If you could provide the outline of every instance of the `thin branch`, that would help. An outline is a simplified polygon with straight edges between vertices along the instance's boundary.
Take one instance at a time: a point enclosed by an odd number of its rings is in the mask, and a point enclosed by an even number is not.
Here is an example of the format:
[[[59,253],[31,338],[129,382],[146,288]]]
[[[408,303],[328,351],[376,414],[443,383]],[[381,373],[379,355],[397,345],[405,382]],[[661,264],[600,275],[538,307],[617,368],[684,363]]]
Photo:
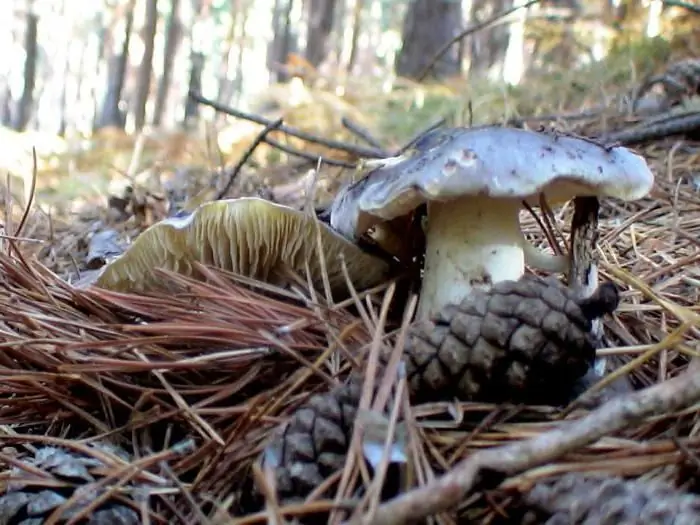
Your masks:
[[[259,145],[265,141],[267,135],[272,131],[280,127],[284,118],[280,118],[265,127],[256,137],[251,145],[249,146],[233,169],[227,173],[228,179],[223,188],[219,191],[215,197],[215,200],[220,200],[228,193],[242,168],[249,159]]]
[[[294,137],[332,149],[343,151],[360,157],[369,158],[382,158],[385,156],[382,151],[372,148],[368,148],[330,139],[324,139],[298,129],[287,126],[280,125],[278,129],[283,132]],[[223,105],[204,97],[199,93],[191,91],[187,95],[198,103],[208,106],[219,112],[265,126],[269,126],[272,122],[271,120],[234,109]]]
[[[663,0],[662,2],[665,6],[672,7],[679,7],[687,10],[691,12],[696,14],[700,14],[700,6],[692,4],[688,2],[673,0]]]
[[[356,164],[341,160],[334,159],[317,154],[307,153],[291,146],[285,145],[275,140],[266,137],[264,140],[265,143],[287,154],[301,158],[311,162],[316,165],[322,163],[327,165],[348,168],[355,168]]]
[[[389,156],[389,153],[385,151],[379,140],[372,136],[372,134],[366,129],[346,117],[342,117],[341,121],[342,125],[352,133],[369,145],[379,151],[384,152],[385,156]]]
[[[603,106],[596,106],[598,107],[578,112],[557,114],[555,113],[535,116],[535,115],[520,117],[514,117],[509,119],[506,123],[507,126],[520,126],[527,123],[532,123],[561,120],[570,121],[582,120],[599,117],[606,108]],[[619,116],[623,116],[621,113]]]
[[[350,522],[377,525],[393,525],[414,522],[455,507],[472,491],[497,486],[504,477],[511,476],[556,460],[565,454],[596,442],[600,439],[642,422],[649,417],[664,415],[686,408],[700,401],[700,375],[691,371],[646,389],[615,398],[579,420],[561,423],[559,427],[531,439],[505,446],[481,450],[469,456],[440,478],[395,498],[380,506],[372,520],[357,520]]]
[[[394,156],[397,156],[402,154],[408,150],[420,140],[428,134],[433,131],[444,125],[447,119],[443,117],[418,133],[404,145],[399,148],[395,153]]]
[[[420,82],[428,75],[437,62],[449,49],[453,45],[464,38],[476,32],[486,28],[501,19],[515,12],[520,9],[525,9],[539,2],[539,0],[532,0],[522,5],[515,6],[496,14],[490,18],[482,22],[477,23],[469,27],[455,36],[443,45],[435,54],[431,59],[427,66],[423,70],[418,77],[417,81]]]
[[[682,114],[654,122],[643,123],[636,127],[630,129],[626,129],[605,135],[601,138],[607,143],[613,143],[625,146],[632,145],[652,140],[662,139],[670,136],[692,132],[700,130],[700,112],[694,112]]]

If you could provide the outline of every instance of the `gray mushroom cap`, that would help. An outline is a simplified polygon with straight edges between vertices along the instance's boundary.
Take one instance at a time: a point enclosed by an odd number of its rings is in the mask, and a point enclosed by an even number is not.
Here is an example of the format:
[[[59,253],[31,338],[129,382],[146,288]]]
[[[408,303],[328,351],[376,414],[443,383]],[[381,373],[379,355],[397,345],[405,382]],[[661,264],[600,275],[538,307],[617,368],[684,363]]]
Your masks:
[[[416,143],[411,154],[371,162],[367,164],[371,170],[365,177],[341,190],[330,208],[330,221],[333,228],[348,238],[356,238],[377,224],[408,214],[419,205],[431,201],[447,201],[468,196],[521,199],[536,207],[541,193],[552,204],[564,202],[576,196],[594,196],[633,200],[640,199],[649,193],[654,183],[653,175],[643,158],[625,147],[604,147],[584,138],[494,126],[477,128],[457,128],[437,130]]]

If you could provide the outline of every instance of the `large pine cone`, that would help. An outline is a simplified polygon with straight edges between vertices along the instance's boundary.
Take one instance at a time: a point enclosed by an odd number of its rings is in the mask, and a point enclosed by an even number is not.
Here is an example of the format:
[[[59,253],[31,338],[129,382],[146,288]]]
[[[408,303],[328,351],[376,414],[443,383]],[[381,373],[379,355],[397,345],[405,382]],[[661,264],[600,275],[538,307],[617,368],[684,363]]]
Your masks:
[[[546,515],[544,519],[523,520],[527,523],[553,525],[700,525],[700,496],[680,492],[666,483],[636,480],[626,480],[621,477],[572,473],[555,479],[538,483],[524,498],[526,505]]]
[[[86,491],[61,514],[61,520],[57,523],[66,523],[99,495],[90,485],[102,477],[95,470],[106,467],[101,461],[91,456],[80,455],[73,451],[47,446],[39,446],[34,456],[22,459],[22,462],[51,475],[45,478],[16,467],[12,468],[6,492],[0,496],[0,525],[39,525],[79,490]],[[110,498],[91,513],[88,519],[80,522],[84,525],[106,525],[110,524],[129,525],[139,525],[141,521],[138,513],[123,503]],[[123,452],[104,444],[91,445],[118,455],[124,457]],[[64,482],[66,486],[51,486],[52,481]]]
[[[573,292],[557,281],[527,275],[516,282],[499,282],[490,291],[476,292],[458,306],[446,308],[434,322],[416,324],[409,334],[405,352],[406,367],[412,400],[437,399],[513,400],[517,402],[538,399],[556,403],[588,369],[595,356],[595,340],[590,333],[592,320],[614,310],[618,301],[617,289],[611,284],[601,285],[594,297],[578,301]],[[361,393],[362,378],[354,375],[349,382],[327,393],[314,396],[277,431],[267,448],[267,464],[273,467],[279,498],[283,501],[306,496],[326,478],[343,466]]]
[[[555,404],[565,403],[569,400],[575,382],[587,372],[595,358],[596,340],[591,333],[592,321],[614,310],[618,303],[618,292],[612,283],[603,283],[591,298],[580,300],[573,291],[555,280],[526,275],[517,281],[507,281],[496,284],[488,291],[476,291],[459,305],[446,307],[431,321],[414,326],[405,351],[407,369],[413,402],[455,398],[480,401]]]

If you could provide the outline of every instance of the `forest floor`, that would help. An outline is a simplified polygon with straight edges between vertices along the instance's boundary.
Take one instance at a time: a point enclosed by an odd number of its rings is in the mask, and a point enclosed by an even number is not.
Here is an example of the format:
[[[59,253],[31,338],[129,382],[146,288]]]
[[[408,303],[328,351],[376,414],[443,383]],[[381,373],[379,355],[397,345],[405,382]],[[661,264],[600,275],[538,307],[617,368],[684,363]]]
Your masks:
[[[348,375],[348,360],[343,350],[392,345],[402,332],[400,317],[386,320],[380,312],[391,282],[360,294],[361,304],[329,304],[306,289],[306,305],[285,291],[252,290],[215,272],[208,284],[165,273],[163,278],[186,288],[187,294],[146,296],[68,285],[93,271],[175,207],[190,210],[214,198],[260,195],[297,208],[307,202],[308,172],[316,165],[279,152],[272,145],[259,145],[226,189],[233,167],[260,134],[261,126],[234,119],[218,136],[218,147],[197,132],[155,132],[137,138],[108,129],[91,139],[66,145],[64,153],[40,157],[34,193],[15,178],[6,195],[5,237],[0,255],[0,398],[0,461],[8,471],[35,446],[60,445],[88,455],[87,441],[111,441],[127,451],[133,470],[111,457],[101,475],[105,486],[136,485],[151,491],[153,504],[128,503],[156,524],[178,515],[183,523],[225,523],[224,516],[235,516],[234,495],[272,432],[314,394]],[[390,153],[446,113],[450,124],[497,122],[537,129],[541,124],[583,136],[614,137],[643,154],[657,179],[650,195],[636,202],[601,201],[598,248],[600,279],[614,281],[621,291],[620,307],[604,320],[609,347],[598,350],[617,366],[612,378],[626,376],[636,392],[682,375],[699,352],[700,300],[700,149],[698,93],[662,114],[666,123],[695,118],[694,132],[659,130],[659,114],[641,115],[620,109],[625,92],[614,78],[597,79],[597,89],[565,89],[572,79],[561,78],[532,90],[490,90],[446,84],[435,88],[404,87],[374,120],[373,97],[312,96],[304,106],[278,109],[265,116],[310,133]],[[547,436],[570,421],[591,421],[587,440],[562,446],[549,462],[515,468],[498,490],[475,491],[459,511],[483,523],[496,523],[515,508],[514,490],[526,492],[538,480],[571,472],[602,472],[626,477],[663,480],[689,493],[697,492],[700,480],[697,406],[667,413],[653,413],[593,439],[603,408],[506,405],[449,401],[411,407],[409,463],[420,486],[474,453]],[[344,163],[357,161],[356,153],[322,145],[313,146],[274,129],[267,136],[293,148]],[[322,208],[353,171],[321,164],[313,201]],[[522,214],[527,239],[545,251],[552,249],[534,217]],[[553,212],[562,250],[570,232],[571,204]],[[383,140],[362,140],[340,118],[372,131]],[[319,502],[289,508],[288,512],[306,512]],[[92,242],[99,232],[113,232],[103,244]],[[265,521],[262,514],[235,523]],[[393,121],[399,113],[413,115],[406,121]],[[346,474],[359,471],[348,461]]]

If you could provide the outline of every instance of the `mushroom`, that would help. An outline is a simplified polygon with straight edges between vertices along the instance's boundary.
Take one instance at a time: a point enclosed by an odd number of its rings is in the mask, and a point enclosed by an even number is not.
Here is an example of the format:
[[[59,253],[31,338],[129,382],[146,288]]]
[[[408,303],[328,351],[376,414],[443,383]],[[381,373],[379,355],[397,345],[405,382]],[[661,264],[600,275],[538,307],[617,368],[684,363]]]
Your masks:
[[[316,289],[323,289],[324,270],[319,253],[318,234],[326,273],[332,294],[347,296],[347,284],[342,266],[344,262],[353,285],[358,288],[374,286],[386,278],[390,268],[387,261],[363,251],[356,245],[332,230],[328,225],[303,212],[258,198],[240,198],[206,203],[185,217],[173,217],[163,220],[144,231],[123,254],[106,265],[92,281],[98,287],[127,292],[147,291],[161,284],[155,268],[165,269],[188,275],[196,275],[195,262],[234,272],[241,275],[274,284],[282,284],[291,270],[304,275],[308,264],[311,282]]]
[[[521,278],[526,264],[547,270],[565,271],[568,262],[567,257],[546,255],[529,244],[521,230],[519,216],[523,200],[533,206],[538,206],[541,193],[553,205],[561,204],[576,196],[596,196],[632,200],[641,199],[650,191],[654,181],[653,175],[642,157],[623,147],[604,147],[589,140],[556,134],[490,126],[485,127],[442,129],[417,143],[410,154],[372,162],[366,176],[342,189],[330,207],[330,225],[349,239],[355,239],[377,225],[409,213],[422,203],[427,203],[426,249],[424,273],[417,317],[431,317],[445,305],[458,303],[475,287],[488,287],[498,281]]]

